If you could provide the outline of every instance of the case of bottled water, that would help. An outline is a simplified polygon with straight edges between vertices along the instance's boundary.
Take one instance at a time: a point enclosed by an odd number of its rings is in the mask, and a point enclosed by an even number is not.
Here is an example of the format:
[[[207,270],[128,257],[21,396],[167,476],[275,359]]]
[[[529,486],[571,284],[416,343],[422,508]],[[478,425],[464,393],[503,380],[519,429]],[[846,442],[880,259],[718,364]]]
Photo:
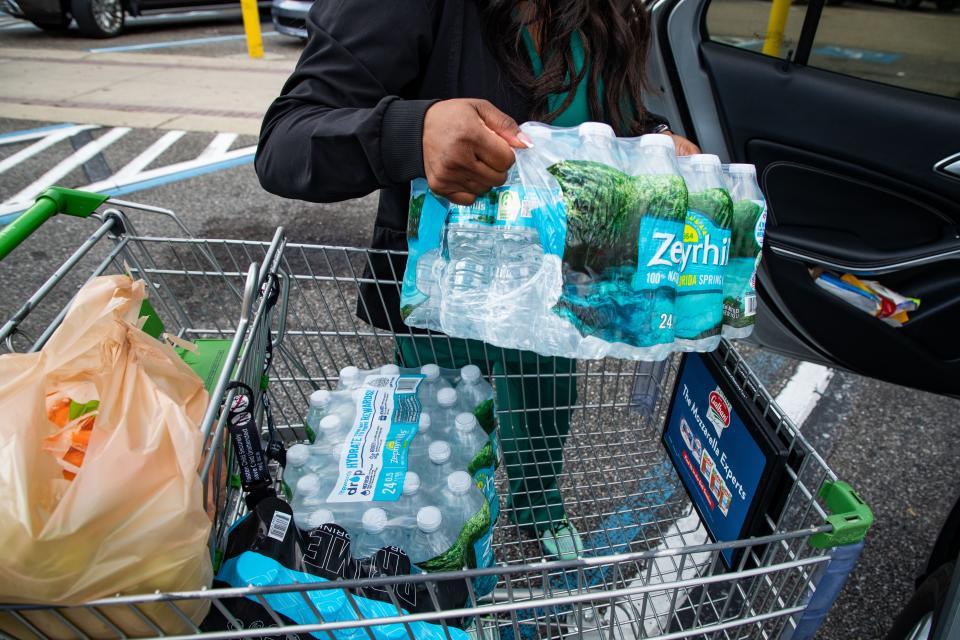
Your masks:
[[[475,365],[452,371],[430,363],[418,369],[403,369],[390,363],[380,367],[364,370],[351,366],[341,369],[336,391],[319,390],[311,394],[304,418],[314,442],[290,445],[282,480],[298,526],[308,532],[329,523],[341,527],[349,535],[353,559],[371,558],[379,549],[395,546],[406,551],[420,571],[458,570],[471,562],[476,566],[491,566],[493,561],[489,543],[499,506],[492,480],[497,462],[493,390]]]
[[[530,350],[549,356],[661,360],[674,351],[705,351],[715,349],[722,335],[739,338],[750,334],[755,310],[755,274],[762,235],[759,189],[740,197],[742,214],[735,216],[729,191],[735,180],[742,194],[749,191],[739,169],[724,179],[718,157],[705,154],[678,161],[671,136],[655,134],[619,139],[606,124],[588,122],[569,129],[528,122],[521,127],[534,142],[532,148],[518,150],[506,183],[477,198],[471,206],[456,205],[432,193],[424,179],[412,181],[408,228],[409,255],[401,293],[401,315],[409,326],[441,331],[455,337],[478,339],[497,346]]]

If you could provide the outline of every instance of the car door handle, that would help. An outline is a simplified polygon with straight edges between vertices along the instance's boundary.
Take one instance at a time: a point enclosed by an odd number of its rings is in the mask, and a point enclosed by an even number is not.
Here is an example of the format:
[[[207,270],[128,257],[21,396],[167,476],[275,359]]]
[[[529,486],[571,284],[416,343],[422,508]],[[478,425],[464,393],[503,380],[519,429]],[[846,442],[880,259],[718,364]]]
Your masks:
[[[879,250],[864,244],[857,236],[847,232],[786,226],[767,229],[765,241],[771,251],[776,255],[843,272],[858,275],[884,274],[948,260],[960,259],[960,233],[955,229],[948,230],[941,239],[922,246],[892,250]]]
[[[960,153],[957,153],[940,161],[934,165],[934,170],[955,178],[960,178]]]

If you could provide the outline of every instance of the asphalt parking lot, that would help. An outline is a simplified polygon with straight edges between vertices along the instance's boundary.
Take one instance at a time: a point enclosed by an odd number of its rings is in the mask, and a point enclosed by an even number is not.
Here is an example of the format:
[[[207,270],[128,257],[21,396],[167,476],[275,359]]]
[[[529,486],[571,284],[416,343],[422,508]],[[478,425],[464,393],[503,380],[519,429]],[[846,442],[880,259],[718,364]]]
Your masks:
[[[116,63],[187,64],[202,69],[204,64],[247,64],[238,12],[210,12],[197,15],[135,20],[127,34],[113,41],[84,41],[73,31],[57,37],[18,23],[0,22],[0,224],[8,221],[42,176],[51,175],[63,186],[108,185],[120,197],[174,210],[197,237],[269,240],[281,224],[296,242],[363,247],[369,242],[377,196],[336,204],[313,204],[274,197],[261,189],[253,171],[252,152],[263,96],[251,97],[247,108],[241,95],[229,109],[243,116],[204,116],[202,131],[172,119],[187,116],[163,104],[148,112],[110,110],[123,96],[100,98],[96,91],[71,97],[75,104],[61,108],[48,102],[31,105],[5,85],[15,76],[14,64],[45,64],[52,52],[82,55],[84,61],[96,66],[96,55]],[[944,516],[960,492],[959,455],[949,444],[960,436],[960,402],[868,379],[849,372],[815,369],[816,393],[808,390],[812,403],[790,390],[801,363],[745,345],[741,351],[773,395],[796,407],[803,431],[838,475],[859,490],[877,516],[863,555],[818,638],[827,639],[879,638],[910,592]],[[6,318],[92,229],[87,221],[56,218],[0,265],[0,317]],[[960,65],[925,58],[916,63],[908,51],[905,60],[872,65],[864,60],[842,60],[836,64],[864,65],[879,77],[889,73],[915,73],[918,85],[960,75]],[[299,55],[301,43],[278,35],[264,22],[266,60],[271,71],[255,76],[275,91]],[[30,156],[22,152],[39,137],[12,143],[3,142],[23,133],[66,123],[98,126],[61,140]],[[829,6],[826,12],[838,15],[838,24],[896,11],[884,4]],[[122,182],[122,169],[156,145],[164,146],[146,168],[159,170],[140,181]],[[80,149],[108,134],[117,138],[83,161],[63,164]],[[938,19],[931,10],[900,14],[919,30]],[[746,2],[763,8],[767,4],[744,0],[727,16],[734,21]],[[748,38],[753,32],[728,28],[727,37]],[[28,118],[31,108],[40,116]],[[155,120],[137,120],[146,114]]]

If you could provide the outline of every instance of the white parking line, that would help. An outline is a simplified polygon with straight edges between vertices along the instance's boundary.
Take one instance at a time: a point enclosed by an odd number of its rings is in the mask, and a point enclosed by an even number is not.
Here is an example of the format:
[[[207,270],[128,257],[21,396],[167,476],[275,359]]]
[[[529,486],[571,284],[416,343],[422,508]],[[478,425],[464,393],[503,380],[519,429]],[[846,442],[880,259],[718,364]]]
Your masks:
[[[122,195],[253,162],[256,145],[231,149],[239,136],[234,133],[218,133],[194,159],[155,167],[151,165],[186,134],[185,130],[167,131],[108,178],[78,188],[110,195]],[[35,181],[12,196],[0,202],[0,225],[7,224],[17,215],[32,204],[34,198],[46,188],[53,185],[129,132],[129,128],[114,128],[107,131],[64,159],[56,155],[55,165]],[[82,131],[99,128],[98,125],[77,125],[65,124],[9,133],[0,135],[0,145],[35,142],[0,161],[0,174],[62,141]]]
[[[0,140],[0,144],[10,144],[40,138],[37,142],[23,149],[0,161],[0,175],[11,168],[44,150],[82,131],[98,128],[98,125],[79,125],[46,132],[38,132],[33,135],[15,136],[5,140]]]
[[[799,429],[810,415],[825,392],[834,374],[833,370],[818,364],[800,362],[796,367],[793,374],[775,401]],[[665,534],[656,551],[676,549],[708,543],[708,534],[695,510],[689,515],[674,523]],[[675,594],[671,592],[650,596],[643,622],[646,634],[653,635],[666,632],[669,627],[669,612],[680,608],[686,599],[685,595],[678,595],[676,603],[671,606]],[[656,575],[659,582],[665,583],[694,578],[709,559],[710,553],[689,555],[680,573],[677,558],[668,556],[655,559],[651,575]],[[633,581],[630,586],[639,586],[645,584],[642,578]],[[628,621],[624,619],[621,628],[629,629]],[[642,599],[636,606],[642,606]]]
[[[111,179],[117,182],[124,182],[133,178],[142,172],[145,168],[184,135],[186,131],[174,130],[166,133],[162,136],[149,147],[118,171]]]
[[[786,385],[776,398],[776,403],[799,428],[807,419],[823,395],[834,374],[833,370],[825,366],[808,362],[801,362],[797,367],[795,372]]]
[[[197,158],[198,161],[206,161],[212,158],[221,156],[227,152],[237,138],[239,134],[229,133],[220,133],[215,136],[208,146]]]
[[[11,198],[0,207],[0,215],[11,211],[30,206],[36,197],[45,189],[58,181],[99,153],[111,144],[131,131],[128,127],[117,127],[108,131],[98,138],[86,144],[74,153],[57,164],[39,178]]]

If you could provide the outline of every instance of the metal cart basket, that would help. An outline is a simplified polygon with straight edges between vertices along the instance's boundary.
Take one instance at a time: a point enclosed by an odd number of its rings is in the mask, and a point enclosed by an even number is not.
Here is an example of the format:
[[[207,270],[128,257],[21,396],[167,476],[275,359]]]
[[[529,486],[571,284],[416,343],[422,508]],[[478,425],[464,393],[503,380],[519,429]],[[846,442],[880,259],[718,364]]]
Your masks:
[[[149,636],[223,638],[414,638],[411,622],[431,622],[452,640],[463,626],[475,638],[804,638],[821,577],[836,558],[835,545],[862,540],[870,512],[841,513],[856,494],[837,490],[836,477],[774,402],[734,348],[724,341],[717,353],[749,402],[760,410],[802,462],[787,469],[786,501],[757,537],[728,543],[711,543],[659,439],[680,359],[679,355],[659,364],[606,360],[567,363],[545,358],[517,358],[515,353],[491,347],[462,348],[463,341],[437,335],[413,334],[405,325],[379,330],[359,317],[378,317],[396,298],[402,276],[399,252],[290,243],[281,227],[270,242],[198,239],[170,211],[53,189],[25,214],[9,247],[0,242],[1,258],[49,216],[57,212],[96,218],[100,226],[0,329],[5,351],[39,350],[62,318],[72,293],[91,273],[126,272],[147,282],[151,301],[167,332],[182,339],[223,338],[231,343],[201,428],[208,442],[201,473],[208,503],[217,511],[210,543],[215,558],[222,549],[229,527],[246,512],[238,484],[229,480],[233,469],[222,401],[230,401],[229,381],[242,381],[254,389],[258,421],[262,425],[267,400],[279,434],[287,444],[305,439],[303,417],[311,391],[336,386],[338,371],[347,364],[369,369],[391,362],[409,366],[435,361],[456,350],[482,364],[496,390],[525,396],[498,403],[498,421],[518,420],[529,427],[501,436],[504,451],[531,453],[537,463],[514,475],[530,485],[507,487],[506,471],[517,459],[507,454],[496,476],[501,495],[551,491],[555,470],[567,517],[582,534],[585,548],[579,560],[559,561],[546,558],[529,526],[520,527],[516,504],[505,501],[494,535],[495,568],[277,587],[206,589],[185,593],[122,594],[72,607],[0,605],[0,629],[16,628],[15,638],[143,637],[120,623],[134,615]],[[434,601],[446,581],[486,576],[497,583],[491,594],[481,596],[471,589],[462,609],[406,614],[394,594],[407,583],[422,584]],[[350,620],[326,620],[318,611],[314,623],[296,625],[279,616],[267,596],[295,597],[310,605],[313,593],[342,588],[356,615]],[[150,617],[158,605],[179,613],[184,601],[205,599],[233,625],[225,630],[202,629],[183,614],[180,628],[163,628]],[[248,629],[223,606],[230,598],[251,598],[269,610],[276,627]],[[350,593],[361,586],[387,593],[395,608],[386,617],[364,617]],[[727,569],[720,554],[728,548],[743,549],[736,566]],[[549,424],[569,420],[570,434],[564,440]],[[11,264],[0,264],[3,279],[12,278]],[[276,305],[268,303],[271,287],[278,288]],[[140,227],[160,230],[152,236],[138,233]]]

